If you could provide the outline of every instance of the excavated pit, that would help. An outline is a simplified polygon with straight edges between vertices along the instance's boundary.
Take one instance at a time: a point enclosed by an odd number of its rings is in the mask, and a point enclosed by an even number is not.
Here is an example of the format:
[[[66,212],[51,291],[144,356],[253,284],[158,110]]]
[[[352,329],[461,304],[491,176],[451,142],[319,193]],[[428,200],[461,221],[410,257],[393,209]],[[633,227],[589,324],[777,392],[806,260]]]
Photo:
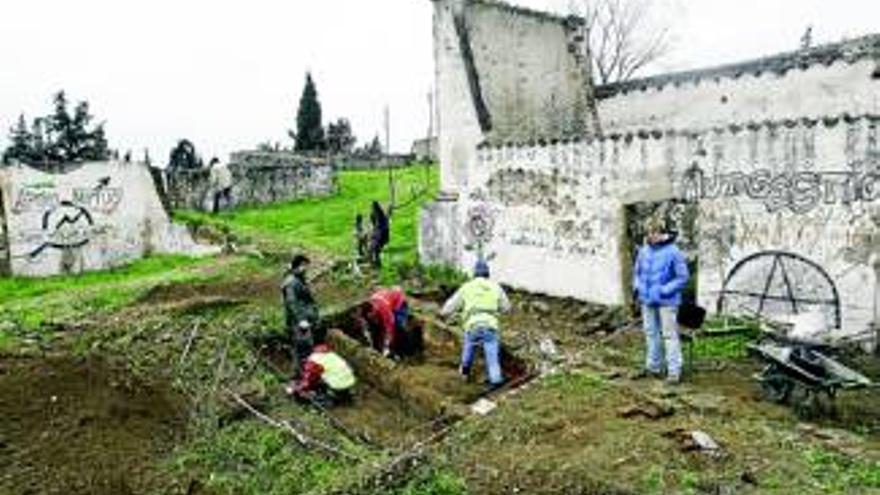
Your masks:
[[[533,375],[527,364],[502,348],[501,361],[506,382],[505,386],[489,394],[485,383],[484,357],[479,349],[470,381],[464,381],[458,372],[461,348],[461,338],[451,329],[436,320],[417,314],[410,318],[410,325],[422,327],[424,344],[420,354],[394,361],[384,357],[367,342],[355,317],[357,305],[326,317],[323,323],[328,330],[326,339],[352,366],[359,380],[353,404],[344,406],[337,406],[329,411],[334,418],[363,437],[387,447],[401,447],[419,440],[468,413],[470,405],[482,397],[500,395],[527,382]],[[263,355],[276,370],[290,371],[290,350],[277,345],[264,347]]]

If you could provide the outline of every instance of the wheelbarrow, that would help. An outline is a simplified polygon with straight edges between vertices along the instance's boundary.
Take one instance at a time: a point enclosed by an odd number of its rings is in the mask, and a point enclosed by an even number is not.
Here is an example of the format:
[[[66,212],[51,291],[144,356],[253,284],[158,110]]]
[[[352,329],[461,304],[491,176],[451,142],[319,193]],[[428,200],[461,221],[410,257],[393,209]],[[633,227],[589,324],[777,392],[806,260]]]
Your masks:
[[[767,363],[761,372],[754,377],[760,382],[763,397],[770,401],[783,404],[788,402],[800,416],[812,417],[834,413],[834,400],[838,391],[872,388],[878,385],[862,374],[844,365],[828,356],[831,347],[777,337],[746,345],[749,352]]]

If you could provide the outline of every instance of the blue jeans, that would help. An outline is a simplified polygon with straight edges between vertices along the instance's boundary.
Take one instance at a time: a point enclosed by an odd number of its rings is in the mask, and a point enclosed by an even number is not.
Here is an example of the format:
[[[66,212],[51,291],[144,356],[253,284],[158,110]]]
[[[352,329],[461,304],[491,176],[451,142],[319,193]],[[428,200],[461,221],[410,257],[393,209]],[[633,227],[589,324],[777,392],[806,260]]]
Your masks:
[[[680,377],[682,366],[682,356],[676,317],[678,308],[674,306],[654,306],[642,305],[642,315],[647,347],[645,368],[654,373],[662,373],[664,354],[666,362],[668,377]]]
[[[482,344],[484,352],[487,372],[490,383],[496,385],[503,383],[503,378],[500,365],[500,346],[496,330],[491,328],[479,327],[473,330],[465,331],[464,336],[462,354],[462,373],[468,374],[472,366],[474,358],[474,349],[478,344]]]
[[[405,301],[398,310],[394,312],[395,327],[398,331],[402,332],[406,330],[406,323],[408,319],[409,313],[408,309],[408,305]]]

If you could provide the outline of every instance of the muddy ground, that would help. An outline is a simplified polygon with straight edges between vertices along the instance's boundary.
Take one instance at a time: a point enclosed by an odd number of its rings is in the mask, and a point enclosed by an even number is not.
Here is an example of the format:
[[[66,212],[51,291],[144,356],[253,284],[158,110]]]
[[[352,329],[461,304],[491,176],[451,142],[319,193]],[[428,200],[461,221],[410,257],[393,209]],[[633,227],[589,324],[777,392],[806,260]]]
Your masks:
[[[185,433],[187,417],[183,402],[167,384],[150,384],[134,379],[122,368],[98,359],[79,359],[61,356],[36,359],[4,359],[0,364],[0,461],[4,475],[0,480],[0,492],[27,494],[76,494],[113,495],[147,492],[151,486],[151,468],[153,460],[166,455]]]

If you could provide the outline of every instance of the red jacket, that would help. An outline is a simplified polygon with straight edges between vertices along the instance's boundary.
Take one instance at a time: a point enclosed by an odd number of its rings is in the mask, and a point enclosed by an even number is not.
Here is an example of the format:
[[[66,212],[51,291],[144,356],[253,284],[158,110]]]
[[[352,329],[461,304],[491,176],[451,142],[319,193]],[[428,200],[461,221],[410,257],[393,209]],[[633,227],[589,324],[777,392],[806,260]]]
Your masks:
[[[296,393],[301,393],[313,391],[317,389],[321,382],[321,378],[324,371],[323,367],[312,360],[308,359],[304,363],[301,376],[294,389]]]
[[[405,297],[402,291],[398,286],[390,289],[378,289],[371,297],[370,302],[372,306],[373,312],[378,321],[383,332],[383,342],[386,349],[390,349],[392,344],[396,339],[396,330],[394,313],[404,305],[405,301]]]

